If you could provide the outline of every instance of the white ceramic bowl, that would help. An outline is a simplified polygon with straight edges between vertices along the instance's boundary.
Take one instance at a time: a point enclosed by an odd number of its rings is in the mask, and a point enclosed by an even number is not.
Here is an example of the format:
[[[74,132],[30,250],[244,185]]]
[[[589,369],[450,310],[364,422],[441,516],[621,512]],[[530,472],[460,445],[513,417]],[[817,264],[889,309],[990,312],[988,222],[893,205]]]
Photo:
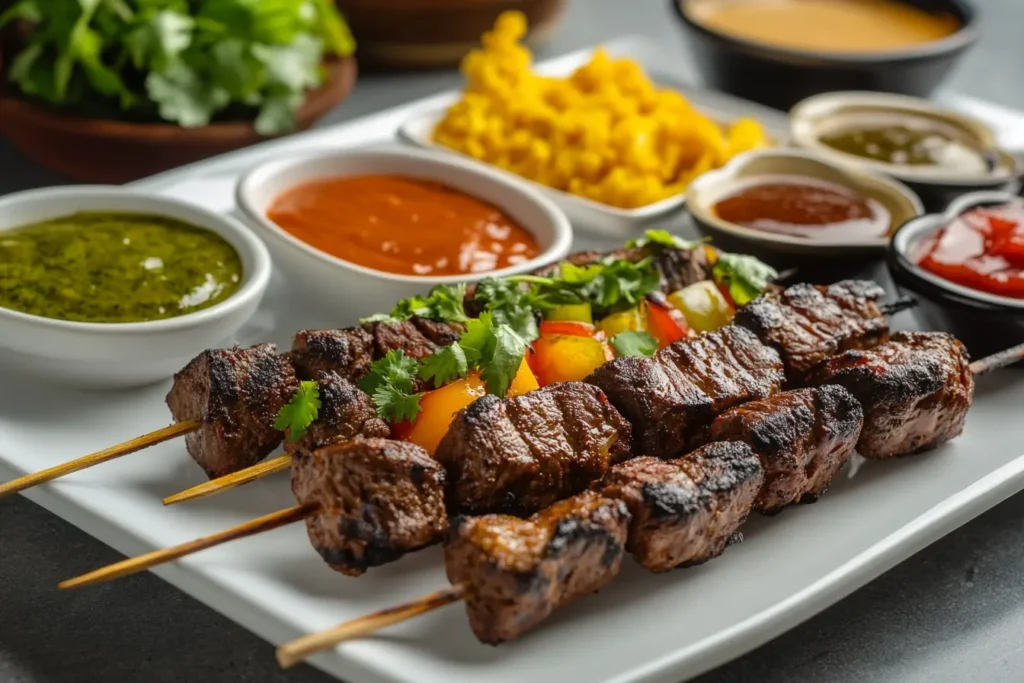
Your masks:
[[[137,192],[116,186],[70,186],[33,190],[0,197],[0,232],[82,211],[143,213],[171,217],[219,234],[235,248],[242,261],[244,278],[240,289],[231,297],[209,308],[170,319],[133,323],[88,323],[57,320],[0,308],[0,362],[22,374],[76,387],[93,388],[116,388],[142,385],[168,378],[202,350],[217,346],[234,335],[257,308],[269,282],[271,270],[269,254],[261,242],[240,222],[176,199]]]
[[[566,216],[550,201],[521,181],[448,155],[418,150],[396,149],[392,150],[341,150],[309,156],[292,157],[260,165],[245,175],[237,187],[237,204],[272,251],[275,265],[308,302],[333,311],[340,321],[387,311],[400,299],[425,292],[435,285],[477,281],[489,276],[502,276],[527,272],[562,258],[568,253],[572,240],[572,229]],[[481,274],[423,277],[383,272],[358,265],[330,255],[291,235],[267,218],[267,211],[275,199],[292,187],[312,180],[372,174],[395,175],[440,182],[498,207],[534,236],[542,251],[536,258],[515,266]]]

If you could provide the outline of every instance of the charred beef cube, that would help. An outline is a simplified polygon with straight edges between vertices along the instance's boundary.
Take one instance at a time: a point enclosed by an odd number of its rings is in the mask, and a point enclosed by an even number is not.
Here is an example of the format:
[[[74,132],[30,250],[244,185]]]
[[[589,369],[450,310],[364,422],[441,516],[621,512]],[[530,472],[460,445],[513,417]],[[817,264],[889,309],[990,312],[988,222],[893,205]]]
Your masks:
[[[627,548],[641,565],[654,572],[663,572],[678,567],[700,564],[721,555],[749,513],[763,481],[763,473],[758,457],[749,446],[741,442],[714,442],[679,459],[665,460],[647,456],[637,458],[615,466],[597,489],[604,496],[621,500],[627,505],[632,516],[628,538]]]
[[[285,442],[285,451],[293,455],[307,455],[318,449],[360,438],[390,438],[391,430],[387,423],[377,415],[376,409],[370,397],[335,372],[326,372],[319,375],[317,382],[321,405],[316,419],[298,442]]]
[[[281,443],[284,434],[273,427],[276,417],[281,408],[290,401],[299,386],[294,370],[286,357],[278,355],[274,344],[264,344],[251,347],[203,351],[175,376],[173,386],[165,399],[176,422],[200,420],[201,428],[185,437],[186,449],[211,479],[227,475],[258,463]]]
[[[320,509],[305,520],[311,544],[333,569],[352,576],[362,575],[368,568],[396,561],[405,554],[442,541],[449,527],[444,502],[445,472],[423,449],[411,443],[379,439],[360,439],[325,448],[293,461],[292,488],[299,505],[314,504]]]
[[[323,373],[333,372],[350,382],[355,383],[369,372],[370,366],[374,359],[374,345],[372,336],[361,328],[349,328],[337,330],[302,330],[295,336],[290,355],[299,377],[303,379],[315,379]]]
[[[415,317],[410,320],[419,332],[437,347],[441,347],[450,345],[458,341],[461,335],[465,330],[465,324],[431,320],[426,318],[419,317]]]
[[[438,345],[423,333],[412,320],[399,322],[375,322],[364,325],[364,329],[368,332],[373,340],[375,359],[383,358],[390,350],[402,350],[406,356],[418,359],[422,359],[437,350]],[[435,323],[435,325],[446,325],[443,323]]]
[[[788,378],[792,384],[800,384],[808,372],[832,355],[849,349],[869,349],[886,341],[888,334],[888,323],[877,303],[886,292],[874,282],[848,280],[825,287],[799,283],[780,291],[764,294],[738,311],[734,322],[754,332],[762,342],[776,349],[784,361]]]
[[[826,385],[819,388],[784,392],[762,400],[750,402],[726,412],[717,418],[711,426],[710,438],[715,441],[739,440],[747,443],[760,458],[765,475],[764,483],[754,506],[763,513],[774,513],[793,503],[814,501],[825,492],[836,474],[855,449],[864,422],[861,404],[845,389],[836,385]]]
[[[764,398],[778,392],[784,380],[782,364],[777,353],[763,344],[747,329],[727,325],[720,330],[679,341],[650,357],[624,357],[605,364],[584,380],[602,389],[611,402],[633,425],[635,437],[634,451],[660,457],[675,456],[705,439],[705,431],[715,417],[725,410],[749,400]]]
[[[453,509],[472,514],[503,512],[522,515],[534,512],[562,498],[578,493],[605,474],[611,464],[629,455],[631,427],[596,387],[578,382],[551,385],[514,398],[500,399],[490,394],[484,395],[457,414],[433,456],[447,468],[450,485],[450,503]]]
[[[869,351],[847,351],[826,361],[810,378],[812,384],[838,384],[849,390],[864,406],[865,422],[856,450],[865,458],[882,459],[929,450],[961,434],[973,396],[974,378],[969,366],[969,355],[963,344],[947,333],[897,332],[892,334],[889,342]]]
[[[557,503],[526,520],[506,515],[492,515],[457,519],[445,548],[446,568],[450,582],[467,586],[466,608],[473,633],[484,643],[495,644],[514,639],[540,623],[554,611],[580,597],[600,590],[619,573],[630,515],[622,502],[588,491]]]

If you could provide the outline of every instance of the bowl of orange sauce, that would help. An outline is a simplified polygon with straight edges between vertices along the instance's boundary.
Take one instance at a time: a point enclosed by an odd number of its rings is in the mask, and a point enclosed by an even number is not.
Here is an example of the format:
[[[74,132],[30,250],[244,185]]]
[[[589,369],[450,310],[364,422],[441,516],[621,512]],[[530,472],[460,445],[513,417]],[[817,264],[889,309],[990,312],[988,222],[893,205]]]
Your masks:
[[[896,232],[887,255],[887,264],[898,286],[919,299],[921,311],[930,326],[950,331],[962,339],[974,356],[978,357],[1024,341],[1024,200],[1014,194],[1001,192],[978,192],[965,195],[952,203],[944,213],[924,215],[907,223]]]
[[[332,152],[273,161],[254,168],[238,183],[237,204],[270,249],[276,266],[291,284],[316,294],[312,299],[346,315],[363,315],[389,309],[395,300],[429,290],[433,285],[476,281],[488,277],[527,272],[562,258],[571,247],[572,229],[566,216],[549,200],[523,182],[448,155],[415,150],[391,149]]]

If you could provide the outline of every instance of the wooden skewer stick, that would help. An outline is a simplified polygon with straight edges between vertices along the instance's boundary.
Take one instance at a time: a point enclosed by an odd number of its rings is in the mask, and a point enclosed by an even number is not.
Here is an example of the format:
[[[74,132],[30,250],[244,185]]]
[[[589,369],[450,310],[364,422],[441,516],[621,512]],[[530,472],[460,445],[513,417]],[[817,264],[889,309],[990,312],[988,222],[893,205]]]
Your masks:
[[[65,581],[59,584],[59,588],[63,590],[84,587],[140,572],[202,550],[222,544],[226,542],[251,536],[302,520],[316,512],[319,508],[314,503],[288,508],[253,520],[224,531],[173,547],[155,551],[122,561]]]
[[[1024,344],[1019,344],[971,363],[970,368],[972,372],[975,376],[986,374],[994,370],[1002,368],[1024,359]]]
[[[463,599],[468,592],[467,584],[457,584],[398,606],[392,607],[345,622],[322,632],[311,634],[295,640],[278,648],[276,654],[279,665],[283,668],[289,668],[316,653],[335,646],[345,641],[368,635],[388,626],[404,621]]]
[[[197,430],[201,425],[200,420],[186,420],[152,432],[72,461],[25,476],[0,485],[0,498],[55,479],[143,449]]]
[[[243,485],[272,474],[289,469],[292,461],[292,456],[287,454],[263,462],[228,475],[206,482],[163,499],[163,505],[167,506],[213,495],[221,491]]]

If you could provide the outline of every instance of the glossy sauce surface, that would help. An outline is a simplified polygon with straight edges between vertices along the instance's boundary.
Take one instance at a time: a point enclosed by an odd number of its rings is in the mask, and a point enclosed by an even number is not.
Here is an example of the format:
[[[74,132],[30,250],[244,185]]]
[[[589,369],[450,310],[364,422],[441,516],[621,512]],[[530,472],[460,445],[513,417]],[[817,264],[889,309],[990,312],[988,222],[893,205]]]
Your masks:
[[[757,230],[823,241],[835,241],[878,237],[887,233],[890,225],[890,213],[876,200],[862,196],[847,187],[803,176],[789,175],[767,175],[747,180],[730,194],[716,203],[713,208],[715,214],[725,221]]]
[[[945,279],[969,288],[1005,297],[1024,298],[1024,203],[1013,203],[1005,205],[974,209],[963,214],[923,243],[912,257],[920,267]]]
[[[960,25],[954,16],[943,14],[933,14],[896,0],[689,0],[683,7],[693,20],[713,30],[737,37],[787,48],[839,53],[846,52],[880,52],[904,48],[941,39],[957,31]]]
[[[313,181],[290,189],[275,200],[268,211],[268,218],[298,239],[333,256],[376,270],[405,275],[433,276],[488,272],[520,263],[535,257],[541,250],[530,234],[495,206],[438,183],[394,176],[356,176]]]

